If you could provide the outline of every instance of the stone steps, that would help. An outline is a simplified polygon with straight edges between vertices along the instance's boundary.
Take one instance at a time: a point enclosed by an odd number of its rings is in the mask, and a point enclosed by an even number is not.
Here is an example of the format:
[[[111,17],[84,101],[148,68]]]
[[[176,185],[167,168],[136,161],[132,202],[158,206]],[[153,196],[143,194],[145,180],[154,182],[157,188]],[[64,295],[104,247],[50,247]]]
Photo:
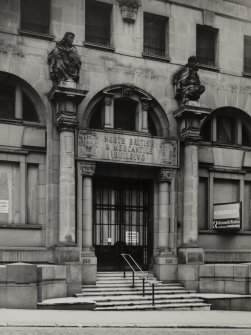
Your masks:
[[[155,285],[155,302],[153,307],[152,302],[152,287],[146,281],[145,286],[145,297],[142,296],[142,279],[135,277],[135,286],[132,288],[132,274],[127,274],[126,278],[123,277],[123,272],[98,272],[96,285],[83,285],[81,294],[76,294],[76,297],[90,299],[95,301],[95,310],[105,311],[124,310],[176,310],[210,310],[210,305],[205,303],[203,299],[193,296],[194,291],[186,290],[184,288],[180,283],[166,283],[158,282],[158,285]],[[156,280],[152,274],[148,273],[149,282]]]

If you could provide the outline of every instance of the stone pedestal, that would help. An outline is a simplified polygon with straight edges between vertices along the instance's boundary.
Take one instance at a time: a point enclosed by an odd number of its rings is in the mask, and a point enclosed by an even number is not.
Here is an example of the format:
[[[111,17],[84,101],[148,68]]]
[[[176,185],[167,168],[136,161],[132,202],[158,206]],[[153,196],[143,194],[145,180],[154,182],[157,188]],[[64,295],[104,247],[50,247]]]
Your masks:
[[[97,277],[97,259],[95,256],[93,245],[93,238],[92,234],[93,230],[93,193],[92,178],[95,172],[95,163],[86,161],[80,163],[81,174],[83,178],[83,217],[82,240],[82,251],[81,255],[82,269],[82,284],[92,284],[96,283]]]
[[[159,184],[158,214],[158,225],[157,248],[155,251],[154,263],[153,267],[153,271],[159,280],[166,281],[173,281],[177,280],[177,258],[173,253],[169,244],[169,238],[171,215],[170,210],[169,189],[170,185],[174,178],[174,171],[166,169],[161,169],[158,180]]]
[[[75,200],[75,155],[74,134],[77,123],[77,105],[84,99],[86,92],[75,88],[70,85],[61,85],[59,86],[54,86],[49,93],[49,100],[51,101],[56,112],[56,125],[60,133],[60,157],[59,180],[59,245],[75,245],[76,241],[76,237]]]
[[[191,102],[186,105],[184,105],[177,110],[174,115],[178,122],[180,137],[184,145],[184,195],[183,220],[182,225],[183,231],[182,240],[183,244],[178,253],[178,260],[179,264],[178,269],[178,280],[182,282],[187,289],[198,289],[199,271],[199,265],[204,263],[204,250],[198,246],[198,189],[199,185],[198,172],[198,146],[200,138],[200,123],[201,119],[209,114],[211,110],[200,106],[200,104],[196,102]]]

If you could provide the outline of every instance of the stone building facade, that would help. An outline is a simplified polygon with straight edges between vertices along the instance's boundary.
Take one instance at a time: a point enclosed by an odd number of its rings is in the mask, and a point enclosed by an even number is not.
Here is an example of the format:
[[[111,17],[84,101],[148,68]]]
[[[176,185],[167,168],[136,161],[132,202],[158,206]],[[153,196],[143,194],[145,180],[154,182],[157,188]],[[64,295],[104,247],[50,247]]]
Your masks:
[[[198,288],[198,270],[201,263],[235,263],[251,261],[251,22],[251,7],[248,0],[173,0],[152,0],[130,1],[106,0],[65,0],[38,1],[6,0],[1,4],[0,48],[0,263],[25,262],[39,264],[81,263],[83,283],[95,283],[97,269],[114,270],[121,268],[121,252],[129,252],[145,268],[153,271],[160,280],[183,281],[189,288]],[[65,82],[55,86],[51,80],[47,60],[49,53],[66,32],[74,32],[74,42],[82,62],[79,83]],[[197,55],[200,63],[199,77],[206,90],[198,102],[176,103],[173,76],[192,55]],[[214,204],[230,205],[230,211],[239,210],[240,217],[236,227],[227,224],[218,229],[215,216]]]

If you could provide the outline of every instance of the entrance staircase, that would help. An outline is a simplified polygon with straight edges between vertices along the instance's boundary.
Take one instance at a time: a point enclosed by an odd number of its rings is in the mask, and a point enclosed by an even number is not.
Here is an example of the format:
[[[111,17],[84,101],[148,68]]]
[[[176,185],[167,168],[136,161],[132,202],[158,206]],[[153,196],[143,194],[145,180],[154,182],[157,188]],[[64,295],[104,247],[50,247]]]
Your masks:
[[[130,310],[210,310],[210,305],[204,302],[203,299],[196,297],[195,291],[191,291],[185,290],[181,284],[175,283],[171,283],[165,284],[161,282],[158,282],[154,289],[154,306],[152,299],[152,287],[147,283],[145,283],[145,296],[142,295],[143,290],[142,285],[142,280],[135,275],[135,284],[132,288],[132,272],[127,272],[125,279],[122,272],[98,272],[96,285],[84,285],[82,288],[82,293],[76,295],[76,297],[81,297],[90,299],[95,301],[95,310],[99,311]],[[150,280],[154,280],[153,274],[149,273],[147,275]]]

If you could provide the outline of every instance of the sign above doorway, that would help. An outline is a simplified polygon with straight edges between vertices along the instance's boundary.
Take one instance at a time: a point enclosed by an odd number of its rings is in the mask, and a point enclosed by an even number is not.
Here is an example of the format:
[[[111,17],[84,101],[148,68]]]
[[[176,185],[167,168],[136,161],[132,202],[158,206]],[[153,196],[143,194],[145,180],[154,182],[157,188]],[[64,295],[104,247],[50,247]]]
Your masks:
[[[123,133],[104,131],[80,130],[78,134],[78,158],[82,158],[90,160],[99,161],[122,163],[142,165],[166,167],[178,167],[178,139],[168,139]]]

